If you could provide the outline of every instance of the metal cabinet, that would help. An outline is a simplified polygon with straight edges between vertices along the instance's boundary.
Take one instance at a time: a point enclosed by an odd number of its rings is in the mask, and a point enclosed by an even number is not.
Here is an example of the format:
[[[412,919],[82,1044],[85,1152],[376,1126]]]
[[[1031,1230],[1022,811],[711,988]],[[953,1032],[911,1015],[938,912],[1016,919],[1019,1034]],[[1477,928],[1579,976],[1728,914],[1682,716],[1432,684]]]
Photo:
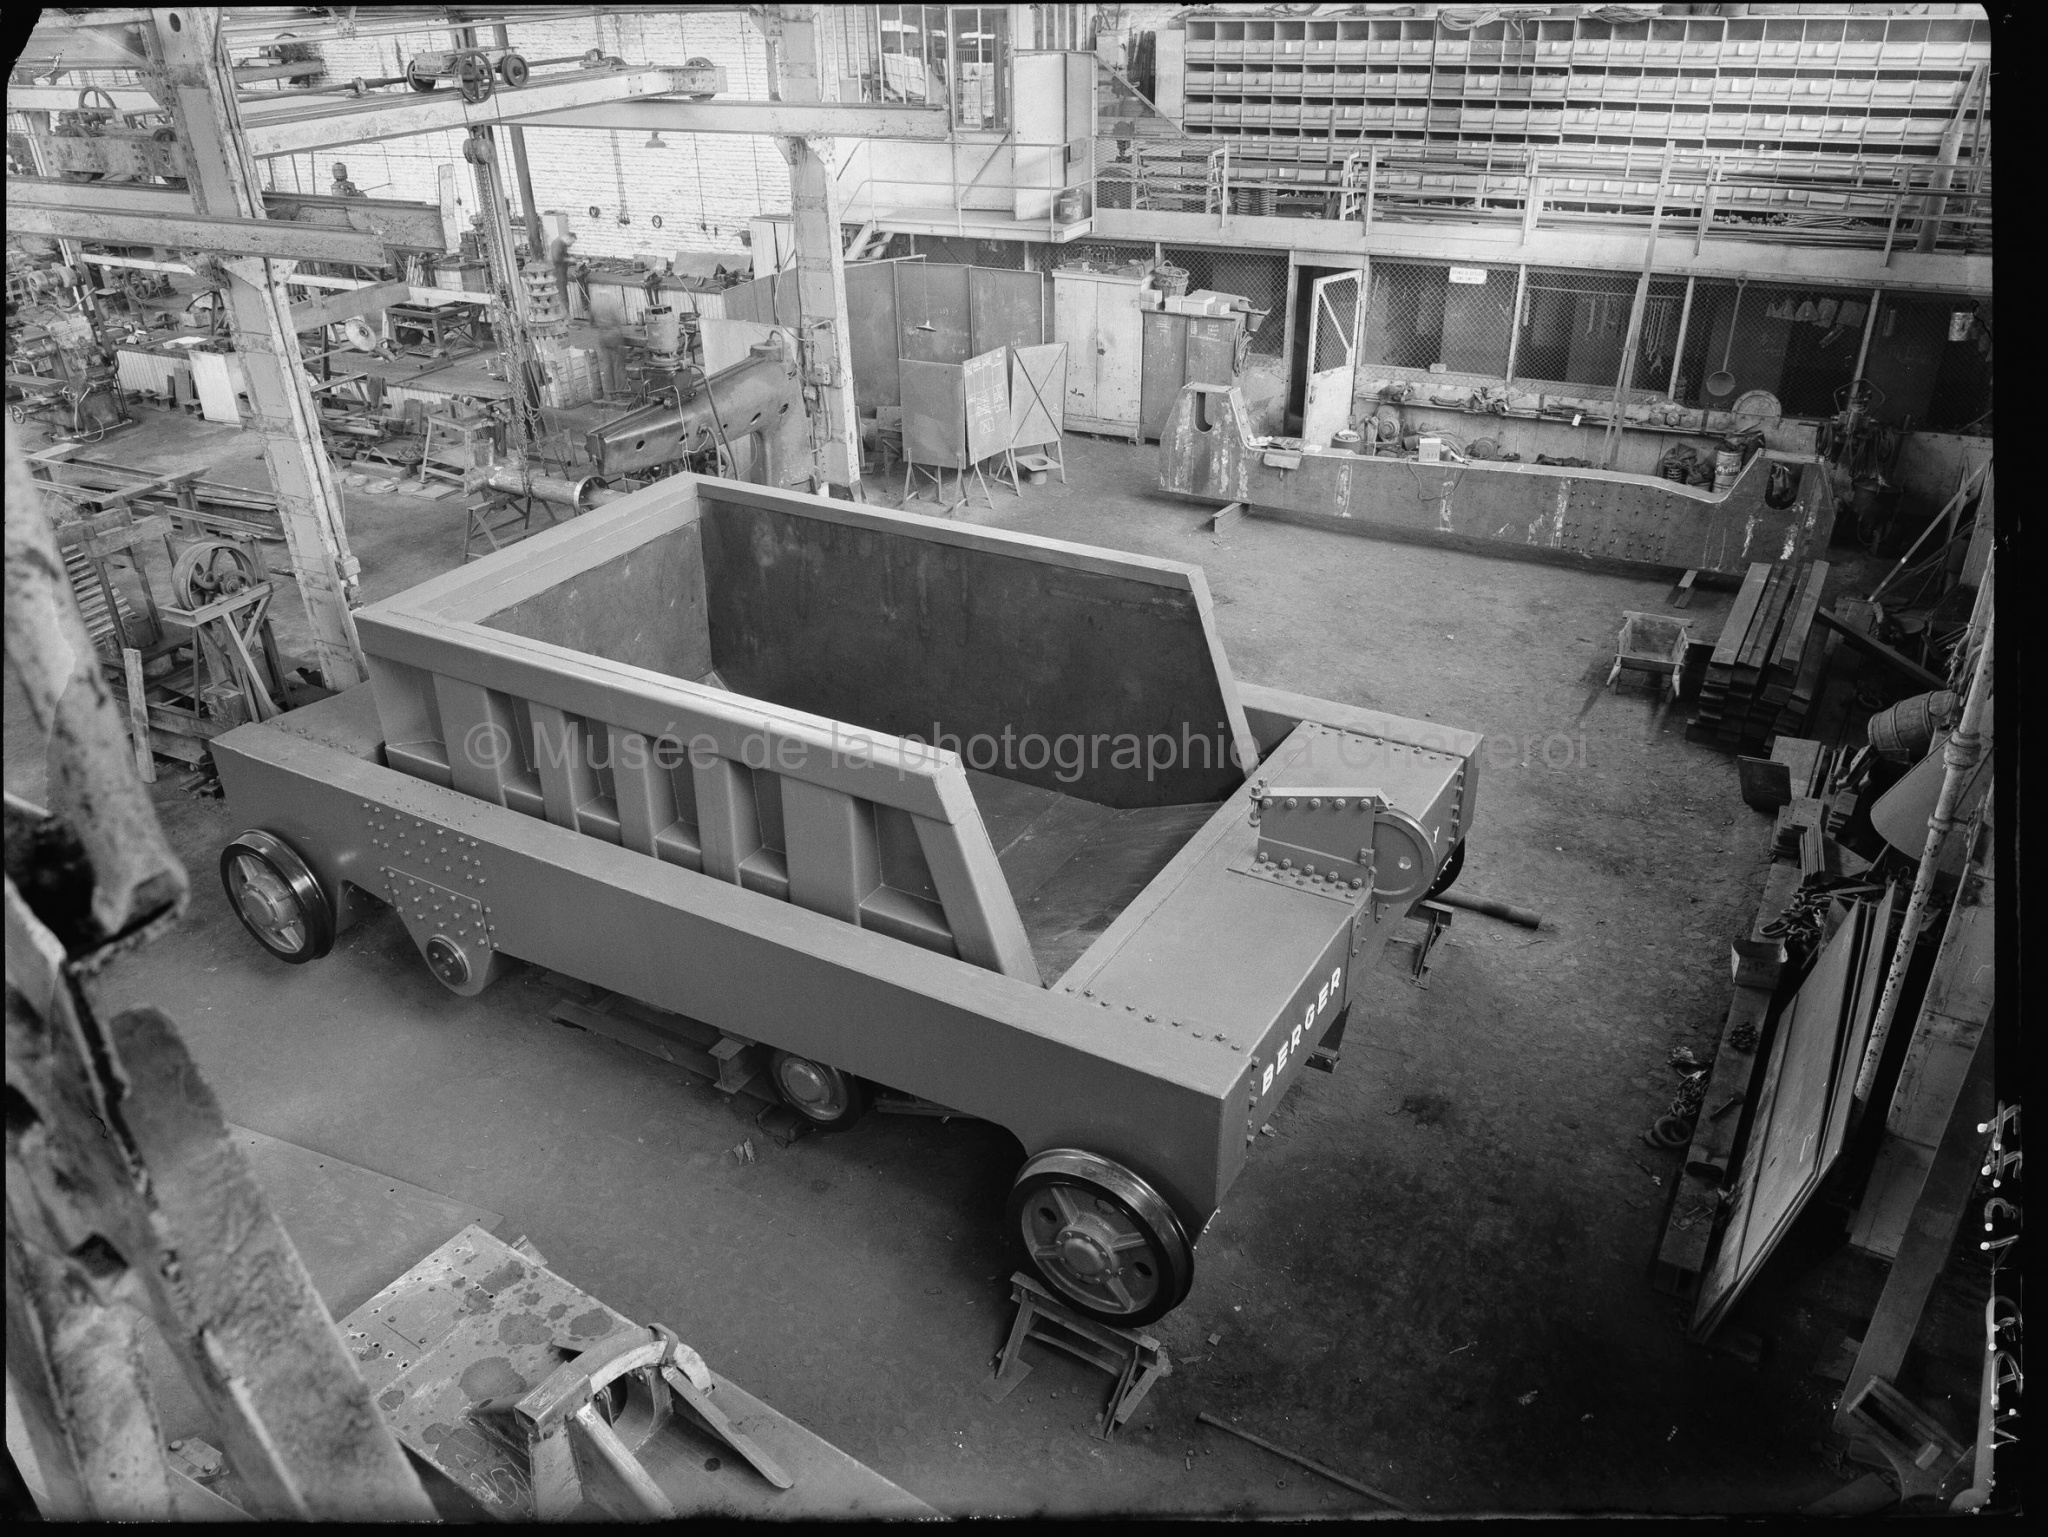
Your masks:
[[[1237,343],[1242,324],[1241,315],[1208,317],[1162,312],[1142,312],[1142,351],[1141,436],[1148,441],[1158,441],[1182,387],[1189,383],[1228,385],[1234,381]]]
[[[1139,300],[1144,278],[1128,274],[1056,271],[1053,275],[1055,339],[1068,344],[1066,428],[1072,431],[1129,437],[1135,443],[1140,432],[1142,336]]]

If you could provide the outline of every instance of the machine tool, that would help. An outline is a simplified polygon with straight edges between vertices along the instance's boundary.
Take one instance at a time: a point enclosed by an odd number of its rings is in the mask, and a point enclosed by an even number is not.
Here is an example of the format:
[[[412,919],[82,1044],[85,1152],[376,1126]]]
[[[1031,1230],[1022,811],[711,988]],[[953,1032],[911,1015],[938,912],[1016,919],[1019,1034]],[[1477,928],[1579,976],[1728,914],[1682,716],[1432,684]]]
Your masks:
[[[752,348],[748,359],[707,378],[685,365],[664,395],[588,432],[584,446],[596,474],[604,478],[661,474],[677,468],[721,468],[721,473],[777,487],[809,479],[815,463],[799,368],[778,342],[765,342]]]
[[[1332,1066],[1346,1028],[1363,1029],[1375,964],[1396,927],[1455,874],[1476,803],[1478,735],[1240,683],[1230,675],[1198,567],[680,473],[356,614],[372,682],[214,741],[214,760],[242,833],[222,851],[223,884],[249,933],[281,962],[311,962],[378,903],[394,908],[434,975],[455,994],[476,995],[516,956],[720,1032],[723,1054],[753,1053],[784,1103],[823,1131],[853,1125],[880,1087],[1009,1128],[1027,1154],[1008,1201],[1008,1225],[1040,1276],[1070,1307],[1119,1326],[1156,1320],[1188,1295],[1198,1239],[1304,1065]],[[744,429],[737,401],[771,366],[759,358],[711,381],[728,434]]]

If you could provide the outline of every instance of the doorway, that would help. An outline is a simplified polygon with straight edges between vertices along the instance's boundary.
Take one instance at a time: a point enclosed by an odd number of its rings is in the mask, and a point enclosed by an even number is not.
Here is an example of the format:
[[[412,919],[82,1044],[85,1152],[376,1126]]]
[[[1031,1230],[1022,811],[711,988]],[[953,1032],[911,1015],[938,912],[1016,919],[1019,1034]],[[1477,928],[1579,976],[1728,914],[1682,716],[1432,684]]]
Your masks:
[[[1296,266],[1295,295],[1289,321],[1292,348],[1287,392],[1287,427],[1314,446],[1328,446],[1333,433],[1349,426],[1363,318],[1365,273],[1360,267]]]

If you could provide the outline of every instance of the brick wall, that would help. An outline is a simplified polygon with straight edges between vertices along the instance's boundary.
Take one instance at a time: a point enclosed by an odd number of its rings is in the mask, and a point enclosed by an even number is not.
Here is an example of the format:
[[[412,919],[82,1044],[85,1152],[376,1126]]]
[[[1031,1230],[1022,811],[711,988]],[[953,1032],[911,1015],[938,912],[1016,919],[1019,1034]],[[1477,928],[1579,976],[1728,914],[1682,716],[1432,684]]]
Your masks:
[[[788,168],[771,139],[756,136],[663,134],[665,148],[648,149],[641,134],[529,128],[524,134],[539,209],[566,212],[581,256],[738,250],[750,217],[789,210]],[[700,56],[728,71],[728,97],[766,99],[765,41],[750,19],[740,12],[680,15],[627,15],[508,26],[512,47],[531,60],[577,55],[595,46],[630,63],[677,65]],[[369,196],[433,201],[437,166],[452,163],[458,168],[457,190],[466,212],[474,208],[475,185],[457,133],[437,133],[349,146],[265,161],[272,186],[309,192],[326,190],[334,161],[346,163],[351,179]],[[406,58],[449,45],[446,32],[320,43],[330,83],[402,74]],[[516,180],[501,136],[500,155],[519,224]]]

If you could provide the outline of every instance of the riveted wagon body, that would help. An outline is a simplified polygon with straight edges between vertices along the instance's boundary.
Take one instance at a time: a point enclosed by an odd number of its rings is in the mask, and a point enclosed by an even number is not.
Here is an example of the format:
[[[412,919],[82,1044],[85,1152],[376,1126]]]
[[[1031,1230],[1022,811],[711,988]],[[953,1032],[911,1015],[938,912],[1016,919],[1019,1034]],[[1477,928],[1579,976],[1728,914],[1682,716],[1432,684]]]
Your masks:
[[[1074,1305],[1116,1322],[1157,1318],[1187,1294],[1195,1242],[1240,1170],[1251,1138],[1308,1061],[1368,1009],[1369,973],[1395,924],[1452,875],[1474,811],[1477,736],[1234,681],[1217,639],[1203,575],[1194,567],[711,479],[680,475],[358,613],[371,683],[214,743],[227,800],[250,830],[223,853],[223,876],[247,926],[283,960],[314,959],[373,899],[394,907],[437,977],[460,994],[484,988],[508,958],[541,964],[769,1049],[776,1091],[828,1130],[857,1118],[875,1086],[1005,1125],[1027,1152],[1008,1217],[1038,1268]]]

